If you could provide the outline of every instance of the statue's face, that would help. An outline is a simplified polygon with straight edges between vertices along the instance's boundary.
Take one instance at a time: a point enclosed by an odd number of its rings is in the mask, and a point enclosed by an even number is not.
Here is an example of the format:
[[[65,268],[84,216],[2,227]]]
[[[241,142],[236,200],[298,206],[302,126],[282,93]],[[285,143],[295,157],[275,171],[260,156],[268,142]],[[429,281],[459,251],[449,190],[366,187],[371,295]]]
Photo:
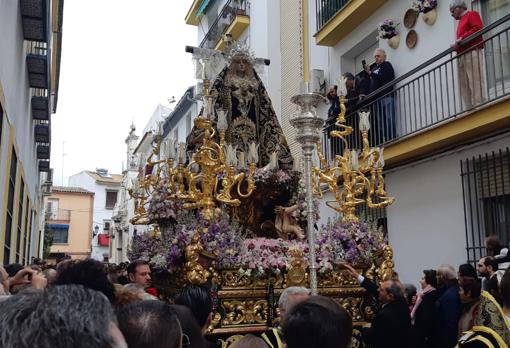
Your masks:
[[[246,60],[246,59],[240,57],[234,60],[236,71],[239,73],[245,73],[248,68],[248,63]]]

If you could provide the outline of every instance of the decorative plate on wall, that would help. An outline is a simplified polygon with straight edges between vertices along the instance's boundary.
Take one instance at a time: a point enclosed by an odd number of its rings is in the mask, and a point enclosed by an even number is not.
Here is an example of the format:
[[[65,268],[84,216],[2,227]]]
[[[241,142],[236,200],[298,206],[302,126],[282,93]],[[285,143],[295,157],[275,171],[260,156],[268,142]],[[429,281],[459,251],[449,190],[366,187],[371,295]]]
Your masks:
[[[414,27],[416,23],[419,13],[413,9],[408,9],[405,14],[404,16],[404,20],[403,20],[405,28],[410,29]]]
[[[412,49],[413,48],[416,46],[418,38],[417,32],[414,30],[410,30],[407,35],[406,38],[406,43],[407,47]]]

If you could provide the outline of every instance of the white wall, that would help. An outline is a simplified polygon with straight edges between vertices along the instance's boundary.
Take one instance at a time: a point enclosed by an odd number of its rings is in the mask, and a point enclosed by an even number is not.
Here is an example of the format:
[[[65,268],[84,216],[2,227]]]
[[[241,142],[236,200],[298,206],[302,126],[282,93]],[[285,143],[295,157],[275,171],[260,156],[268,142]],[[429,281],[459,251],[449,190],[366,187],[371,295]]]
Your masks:
[[[398,168],[386,173],[387,192],[396,198],[396,202],[387,209],[388,221],[389,241],[394,250],[396,269],[403,281],[417,284],[422,275],[422,269],[435,269],[442,264],[450,264],[457,268],[460,264],[465,263],[467,259],[460,161],[475,155],[483,154],[506,147],[510,142],[510,134],[505,138],[463,149],[451,154],[408,167]]]
[[[435,24],[431,26],[425,23],[420,15],[414,28],[418,35],[417,45],[412,49],[406,48],[405,39],[408,31],[402,23],[405,12],[410,8],[411,4],[408,0],[395,0],[389,1],[363,22],[332,48],[317,46],[312,34],[316,33],[315,0],[309,0],[310,17],[309,15],[311,43],[311,68],[327,69],[325,76],[329,76],[329,80],[333,85],[336,78],[345,72],[357,73],[362,69],[354,65],[352,58],[342,59],[340,58],[353,50],[363,39],[368,38],[372,39],[374,32],[380,23],[387,19],[392,19],[400,23],[401,40],[400,45],[397,49],[393,49],[388,46],[386,40],[379,40],[379,46],[387,52],[388,59],[394,67],[397,77],[407,72],[421,63],[447,49],[454,40],[455,34],[455,24],[450,14],[447,2],[439,2],[437,9],[438,16]]]
[[[30,100],[31,96],[28,81],[28,74],[26,66],[26,53],[24,42],[19,2],[8,0],[0,0],[0,32],[2,36],[0,43],[0,85],[5,98],[3,122],[0,146],[0,192],[4,192],[8,165],[7,159],[12,149],[9,145],[9,130],[11,125],[14,130],[13,134],[18,160],[18,173],[23,172],[24,181],[26,185],[24,193],[30,196],[31,208],[35,210],[36,215],[32,222],[31,231],[32,240],[30,256],[38,256],[37,243],[38,235],[44,224],[44,215],[40,193],[40,180],[36,150]],[[0,212],[5,212],[4,200],[0,200]],[[2,216],[0,221],[4,221]]]
[[[99,233],[103,233],[103,221],[105,220],[112,221],[113,209],[106,209],[105,205],[106,201],[106,190],[119,191],[121,186],[117,185],[108,185],[96,183],[95,179],[85,172],[79,173],[69,177],[69,186],[80,187],[95,193],[94,197],[93,228],[97,225],[99,228]],[[109,246],[98,246],[98,238],[97,236],[92,239],[92,248],[91,257],[101,261],[103,260],[103,254],[109,254]]]
[[[31,202],[36,205],[38,201],[39,175],[34,136],[34,129],[31,115],[30,98],[30,89],[28,83],[28,74],[26,66],[26,54],[22,29],[22,23],[18,1],[0,0],[0,31],[2,35],[0,42],[0,81],[5,97],[3,127],[0,148],[0,168],[8,168],[7,158],[11,150],[8,146],[9,142],[9,124],[14,127],[14,140],[17,147],[18,165],[18,173],[23,166],[24,174],[24,180],[27,186]],[[4,185],[7,175],[6,170],[0,170],[0,183]],[[0,211],[4,210],[3,199],[0,203]]]

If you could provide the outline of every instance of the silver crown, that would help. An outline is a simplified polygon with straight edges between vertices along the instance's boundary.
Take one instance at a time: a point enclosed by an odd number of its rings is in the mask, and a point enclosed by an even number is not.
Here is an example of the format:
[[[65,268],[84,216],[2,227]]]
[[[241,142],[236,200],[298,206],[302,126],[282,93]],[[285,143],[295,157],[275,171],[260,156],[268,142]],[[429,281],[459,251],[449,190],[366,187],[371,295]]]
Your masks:
[[[239,41],[233,40],[231,36],[227,36],[226,41],[227,42],[226,47],[224,51],[225,56],[229,64],[237,57],[241,57],[247,60],[251,65],[255,65],[256,58],[254,52],[250,48],[246,41],[246,40]]]

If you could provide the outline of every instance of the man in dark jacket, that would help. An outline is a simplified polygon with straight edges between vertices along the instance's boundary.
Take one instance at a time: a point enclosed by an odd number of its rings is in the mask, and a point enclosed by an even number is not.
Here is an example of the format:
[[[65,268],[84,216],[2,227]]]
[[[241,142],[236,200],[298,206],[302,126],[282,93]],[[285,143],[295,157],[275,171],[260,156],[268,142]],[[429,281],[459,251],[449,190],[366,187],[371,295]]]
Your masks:
[[[456,346],[458,333],[458,324],[461,310],[461,306],[458,282],[456,278],[456,272],[452,265],[441,265],[437,271],[437,289],[439,296],[437,303],[438,315],[438,348],[452,348]]]
[[[357,273],[350,265],[344,264],[351,275],[357,279],[361,286],[365,288],[369,294],[378,291],[378,298],[383,307],[375,314],[370,328],[365,328],[363,332],[363,338],[365,343],[369,346],[375,348],[407,348],[412,347],[411,338],[411,323],[409,309],[405,298],[403,285],[398,280],[389,280],[382,282],[378,289],[376,284]]]
[[[396,126],[394,104],[393,86],[378,91],[375,95],[371,95],[367,103],[374,101],[371,108],[373,129],[374,129],[373,135],[374,145],[388,141],[396,137]],[[392,64],[386,60],[386,54],[383,49],[377,48],[374,53],[375,63],[371,68],[365,63],[364,70],[369,77],[370,86],[369,90],[371,94],[378,90],[395,79],[395,74]]]

